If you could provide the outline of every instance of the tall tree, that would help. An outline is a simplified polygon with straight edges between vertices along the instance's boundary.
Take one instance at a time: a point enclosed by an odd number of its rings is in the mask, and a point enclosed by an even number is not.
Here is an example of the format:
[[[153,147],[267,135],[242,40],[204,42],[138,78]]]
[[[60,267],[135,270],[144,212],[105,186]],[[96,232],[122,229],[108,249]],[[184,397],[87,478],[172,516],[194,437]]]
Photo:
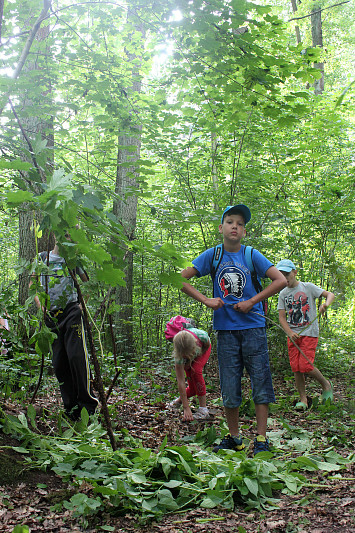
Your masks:
[[[127,13],[127,25],[132,26],[133,30],[127,36],[129,44],[125,48],[126,60],[128,65],[132,65],[131,74],[131,85],[126,90],[128,108],[118,138],[117,167],[115,188],[116,198],[113,204],[113,212],[123,227],[128,240],[132,241],[135,237],[136,219],[137,215],[139,166],[137,164],[140,157],[141,137],[141,120],[135,108],[142,84],[142,75],[141,71],[145,37],[145,30],[137,11],[130,6]],[[129,250],[126,256],[125,278],[126,286],[119,288],[117,302],[119,306],[118,320],[119,342],[119,348],[120,352],[134,351],[133,320],[133,253]]]
[[[15,79],[19,78],[19,95],[14,101],[8,91],[7,96],[14,119],[17,124],[22,144],[19,148],[21,158],[34,164],[34,170],[31,175],[23,174],[21,183],[31,189],[36,189],[39,193],[42,184],[46,181],[46,167],[52,168],[53,164],[52,154],[48,160],[45,148],[48,143],[49,148],[53,148],[53,121],[50,113],[43,114],[43,107],[48,106],[51,90],[49,76],[46,70],[49,51],[48,45],[49,25],[44,23],[50,7],[51,1],[44,0],[40,15],[36,12],[38,8],[37,2],[28,1],[24,7],[23,4],[17,14],[22,24],[22,33],[28,37],[24,43],[20,43],[22,50],[12,77]],[[34,212],[25,204],[19,210],[19,262],[23,265],[29,262],[34,258],[36,250],[34,232],[34,224],[38,223],[42,215]],[[19,277],[19,303],[23,304],[27,298],[29,277],[25,269]],[[28,8],[25,15],[23,7]],[[48,246],[46,242],[41,245],[39,246]],[[14,16],[13,12],[8,16]],[[44,137],[48,140],[43,142]]]
[[[318,47],[323,48],[322,22],[322,12],[320,3],[315,3],[315,4],[312,10],[311,19],[312,41],[312,47]],[[321,94],[324,90],[324,61],[315,62],[314,66],[321,72],[321,77],[314,82],[314,89],[316,95]]]

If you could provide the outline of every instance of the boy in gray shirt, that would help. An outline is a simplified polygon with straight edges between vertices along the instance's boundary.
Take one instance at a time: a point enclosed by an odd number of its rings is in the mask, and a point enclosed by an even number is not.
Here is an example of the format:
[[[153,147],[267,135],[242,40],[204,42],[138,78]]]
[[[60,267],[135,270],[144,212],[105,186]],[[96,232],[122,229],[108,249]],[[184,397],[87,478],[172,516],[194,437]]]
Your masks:
[[[315,366],[309,363],[297,347],[298,346],[307,357],[312,364],[314,362],[319,333],[319,328],[317,316],[316,298],[325,297],[326,301],[320,305],[319,310],[320,315],[325,313],[326,309],[333,301],[335,296],[332,292],[324,290],[312,283],[298,281],[296,278],[297,270],[292,260],[283,259],[275,267],[283,273],[287,281],[287,287],[280,292],[278,302],[279,318],[280,324],[288,336],[288,351],[291,368],[294,373],[296,386],[301,400],[296,403],[295,410],[305,410],[309,407],[305,387],[305,374],[318,381],[322,388],[322,398],[323,404],[329,398],[333,401],[333,389],[332,385]]]
[[[38,260],[48,264],[49,274],[40,276],[40,282],[44,290],[48,291],[49,304],[46,316],[46,324],[57,336],[52,345],[52,360],[55,373],[60,385],[60,390],[66,414],[73,420],[79,420],[81,411],[84,406],[90,415],[95,413],[98,402],[92,390],[89,357],[86,345],[82,314],[73,280],[69,273],[64,258],[60,257],[57,241],[48,258],[46,251],[39,254]],[[75,272],[83,282],[88,281],[86,273],[80,268],[76,267]],[[43,307],[37,294],[34,298],[36,304],[39,309]],[[32,277],[30,285],[34,282]]]

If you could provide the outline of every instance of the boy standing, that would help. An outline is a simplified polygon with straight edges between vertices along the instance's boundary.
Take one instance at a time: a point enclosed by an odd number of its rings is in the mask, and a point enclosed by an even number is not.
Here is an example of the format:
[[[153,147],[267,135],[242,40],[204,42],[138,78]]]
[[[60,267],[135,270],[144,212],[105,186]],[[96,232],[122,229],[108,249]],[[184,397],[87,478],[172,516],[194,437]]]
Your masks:
[[[328,398],[333,401],[333,392],[331,384],[314,365],[309,363],[297,348],[297,345],[311,362],[314,362],[319,333],[319,327],[317,317],[316,298],[325,297],[326,301],[320,305],[319,310],[320,315],[324,314],[328,306],[333,302],[335,295],[311,283],[298,281],[296,277],[297,271],[293,261],[285,259],[279,262],[275,267],[285,276],[288,286],[281,291],[278,302],[279,318],[280,324],[288,336],[287,342],[290,365],[295,377],[296,387],[300,396],[300,400],[294,408],[301,411],[309,408],[305,388],[305,374],[318,381],[323,390],[322,395],[323,404]]]
[[[77,293],[75,289],[73,280],[67,270],[64,258],[60,257],[57,241],[54,248],[49,254],[48,263],[49,275],[41,274],[40,280],[43,290],[47,288],[50,301],[50,306],[46,315],[46,324],[57,336],[52,345],[54,371],[59,382],[61,394],[66,414],[73,420],[79,420],[81,411],[84,406],[90,415],[94,413],[98,403],[91,389],[91,377],[81,309],[77,300]],[[75,271],[80,277],[83,282],[88,281],[86,274],[81,268],[77,267]],[[47,264],[47,252],[42,252],[39,256],[39,260]],[[43,307],[37,294],[34,299],[38,308]]]
[[[252,260],[255,269],[259,277],[268,277],[272,280],[271,284],[259,293],[255,290],[245,256],[245,246],[240,243],[246,233],[245,226],[252,217],[249,208],[242,204],[229,206],[223,211],[219,232],[223,235],[224,252],[213,278],[214,298],[208,298],[188,283],[184,283],[183,292],[214,310],[214,328],[217,332],[217,349],[222,397],[228,426],[230,432],[213,451],[224,449],[242,450],[245,446],[239,433],[239,407],[242,401],[241,380],[244,366],[250,375],[257,422],[257,435],[254,441],[254,455],[260,452],[269,450],[269,444],[266,436],[268,409],[268,404],[275,401],[270,370],[264,319],[261,301],[280,291],[286,284],[283,276],[259,251],[253,250]],[[194,276],[201,277],[212,273],[214,248],[210,248],[192,261],[193,266],[183,270],[182,276],[189,280]]]

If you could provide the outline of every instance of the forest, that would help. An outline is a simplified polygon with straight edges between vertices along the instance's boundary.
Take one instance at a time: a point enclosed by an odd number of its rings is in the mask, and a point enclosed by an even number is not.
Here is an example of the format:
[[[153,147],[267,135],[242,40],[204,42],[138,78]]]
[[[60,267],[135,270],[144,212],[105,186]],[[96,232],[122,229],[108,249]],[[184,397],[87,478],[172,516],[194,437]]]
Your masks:
[[[0,375],[0,532],[208,532],[349,532],[355,529],[354,381],[355,329],[355,151],[355,21],[353,0],[104,0],[71,2],[67,0],[0,0],[0,315],[9,325],[1,330]],[[260,251],[274,264],[289,258],[297,267],[297,276],[335,294],[335,301],[321,318],[316,365],[334,386],[334,401],[322,402],[316,382],[307,380],[310,408],[301,413],[293,409],[298,400],[287,353],[286,333],[279,327],[277,294],[268,299],[267,335],[276,402],[269,407],[268,431],[271,449],[253,458],[250,444],[244,451],[213,454],[211,446],[228,432],[221,399],[212,310],[182,292],[182,272],[198,255],[222,241],[218,228],[225,207],[237,204],[247,204],[252,214],[243,243]],[[74,280],[83,315],[94,390],[101,406],[93,416],[84,409],[76,422],[66,418],[52,363],[53,331],[46,325],[47,297],[35,279],[46,271],[37,254],[53,250],[54,237],[71,273],[79,263],[89,281]],[[187,423],[165,406],[178,395],[171,346],[164,337],[165,324],[175,315],[189,316],[211,337],[212,353],[204,371],[211,419]],[[242,379],[241,428],[249,440],[255,432],[255,410],[247,373]],[[212,282],[208,276],[192,281],[197,290],[212,297]]]

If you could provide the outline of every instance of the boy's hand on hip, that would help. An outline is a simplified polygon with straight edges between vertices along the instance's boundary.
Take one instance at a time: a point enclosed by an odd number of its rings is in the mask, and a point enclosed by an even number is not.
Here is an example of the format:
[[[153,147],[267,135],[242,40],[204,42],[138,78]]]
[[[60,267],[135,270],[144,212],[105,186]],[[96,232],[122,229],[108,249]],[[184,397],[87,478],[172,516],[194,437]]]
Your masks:
[[[236,311],[244,313],[247,313],[253,308],[254,304],[251,300],[252,299],[248,299],[250,300],[242,301],[234,305],[233,307]]]
[[[205,302],[203,303],[207,306],[205,307],[211,308],[214,310],[216,310],[222,307],[223,307],[224,303],[222,299],[218,297],[219,298],[206,298]]]

